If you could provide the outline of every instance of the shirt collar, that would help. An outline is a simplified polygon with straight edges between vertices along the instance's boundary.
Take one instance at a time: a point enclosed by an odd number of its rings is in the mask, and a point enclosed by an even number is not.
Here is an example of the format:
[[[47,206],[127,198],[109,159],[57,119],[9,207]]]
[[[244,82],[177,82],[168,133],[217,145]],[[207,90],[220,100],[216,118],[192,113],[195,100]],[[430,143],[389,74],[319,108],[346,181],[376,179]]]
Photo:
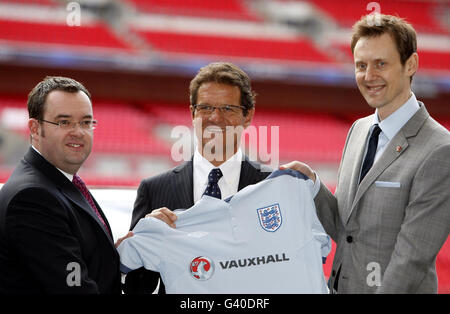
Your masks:
[[[54,167],[58,170],[66,177],[72,182],[73,180],[73,175],[63,171],[64,170],[58,169],[60,168]],[[32,145],[31,147],[39,154],[44,158],[46,158]]]
[[[218,167],[222,171],[224,180],[230,185],[235,184],[233,183],[238,181],[240,174],[241,164],[243,157],[242,150],[239,148],[237,152],[231,157],[223,163]],[[217,168],[201,155],[197,149],[195,149],[193,164],[195,171],[197,171],[201,179],[201,182],[207,182],[207,178],[211,170]]]
[[[406,123],[420,108],[420,106],[413,92],[411,95],[407,102],[404,104],[393,113],[387,117],[387,118],[380,122],[378,116],[378,107],[375,112],[373,124],[378,124],[382,131],[390,141]]]

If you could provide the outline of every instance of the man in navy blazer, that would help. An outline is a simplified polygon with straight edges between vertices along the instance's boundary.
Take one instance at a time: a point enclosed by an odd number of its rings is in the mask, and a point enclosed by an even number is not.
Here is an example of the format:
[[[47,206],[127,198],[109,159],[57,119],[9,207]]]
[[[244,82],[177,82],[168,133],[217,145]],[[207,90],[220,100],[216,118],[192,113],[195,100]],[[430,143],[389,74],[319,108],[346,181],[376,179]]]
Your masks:
[[[86,189],[84,194],[72,181],[81,166],[91,152],[93,139],[93,130],[95,126],[90,95],[84,86],[72,79],[60,77],[47,77],[34,88],[28,98],[29,121],[28,125],[31,135],[31,146],[0,192],[0,294],[106,293],[111,294],[120,293],[119,257],[114,245],[110,226],[99,205]]]
[[[250,79],[246,73],[232,63],[218,62],[203,67],[190,83],[190,110],[197,142],[195,152],[191,159],[172,169],[160,175],[142,180],[139,187],[132,217],[131,230],[140,219],[148,215],[158,218],[173,226],[177,216],[171,210],[190,208],[201,198],[208,184],[208,176],[213,169],[220,169],[223,176],[218,182],[221,193],[221,199],[225,199],[245,187],[263,180],[273,171],[266,166],[250,160],[240,149],[241,132],[250,125],[255,111],[254,93],[251,89]],[[141,268],[127,274],[124,289],[126,293],[152,293],[158,285],[159,273],[154,272]],[[159,293],[165,293],[164,285],[161,281]]]

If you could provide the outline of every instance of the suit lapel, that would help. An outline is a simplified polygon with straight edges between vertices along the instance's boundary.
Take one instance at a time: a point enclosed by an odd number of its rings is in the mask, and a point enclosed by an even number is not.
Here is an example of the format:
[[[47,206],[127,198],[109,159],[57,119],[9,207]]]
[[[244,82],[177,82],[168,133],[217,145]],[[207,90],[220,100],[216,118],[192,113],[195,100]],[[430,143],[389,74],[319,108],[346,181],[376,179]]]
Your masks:
[[[112,235],[106,230],[104,226],[95,213],[93,209],[88,202],[76,187],[69,181],[66,181],[69,183],[60,187],[60,191],[72,202],[80,208],[96,221],[98,225],[102,230],[107,237],[110,242],[113,243]],[[108,222],[99,205],[91,194],[91,196],[98,210],[105,222],[110,231],[111,229]]]
[[[349,195],[347,199],[349,203],[341,209],[345,210],[343,211],[344,222],[346,222],[350,216],[353,208],[352,204],[356,194],[358,190],[359,181],[359,177],[362,161],[364,157],[365,146],[370,128],[371,122],[370,118],[361,122],[360,130],[355,132],[355,137],[354,141],[348,149],[348,152],[346,152],[346,156],[350,156],[350,161],[347,167],[351,167],[350,173],[352,174],[350,178],[349,187]],[[344,172],[349,171],[349,169],[343,169]],[[346,189],[344,186],[344,192]]]
[[[253,184],[260,180],[259,176],[257,175],[260,174],[261,169],[259,164],[250,162],[248,158],[248,157],[244,155],[244,158],[241,164],[241,171],[238,186],[238,191],[251,184]]]
[[[191,160],[184,163],[174,169],[173,171],[176,175],[175,177],[175,181],[173,185],[174,191],[173,195],[176,199],[177,203],[189,205],[186,209],[194,204],[193,197],[193,161],[191,157]]]
[[[53,182],[57,188],[64,196],[94,219],[112,244],[113,240],[111,235],[105,229],[103,225],[100,221],[87,201],[74,185],[55,167],[51,164],[31,147],[25,156],[27,161],[40,171]],[[99,211],[102,215],[109,228],[110,228],[106,218],[103,214],[100,207],[93,197],[92,197]]]
[[[408,138],[416,136],[421,127],[429,116],[428,112],[427,112],[422,102],[421,107],[417,113],[409,120],[387,145],[379,160],[377,160],[367,174],[357,189],[351,208],[346,220],[347,221],[363,195],[367,190],[383,172],[398,158],[406,151],[409,145]],[[359,163],[361,165],[362,156]],[[396,149],[401,146],[400,150]]]

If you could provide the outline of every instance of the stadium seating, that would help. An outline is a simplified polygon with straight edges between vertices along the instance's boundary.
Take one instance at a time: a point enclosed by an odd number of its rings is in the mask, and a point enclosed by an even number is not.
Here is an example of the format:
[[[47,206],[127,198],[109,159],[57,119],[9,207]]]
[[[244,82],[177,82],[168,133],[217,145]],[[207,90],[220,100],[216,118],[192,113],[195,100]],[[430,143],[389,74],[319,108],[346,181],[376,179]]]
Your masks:
[[[164,31],[150,31],[134,30],[140,35],[148,41],[154,50],[171,53],[201,55],[237,57],[260,59],[274,59],[282,61],[298,61],[328,63],[335,63],[336,61],[331,58],[317,48],[311,41],[306,38],[299,38],[295,40],[284,40],[256,38],[244,38],[212,35],[170,32]]]
[[[1,2],[8,3],[18,4],[35,5],[53,6],[57,6],[57,2],[56,2],[53,0],[4,0]]]
[[[438,293],[450,294],[450,238],[448,238],[441,249],[437,257],[436,262],[436,269],[438,277],[438,285],[439,283]]]
[[[419,63],[420,69],[433,70],[445,70],[450,71],[450,51],[447,52],[439,51],[424,50],[418,49],[419,57]]]
[[[147,110],[137,109],[125,103],[95,102],[95,117],[99,122],[98,126],[95,131],[95,139],[94,146],[95,152],[104,153],[166,155],[170,154],[171,144],[167,139],[159,137],[155,130],[158,125],[166,125],[169,129],[177,125],[184,125],[191,128],[192,124],[187,106],[171,106],[151,104],[147,104]],[[259,132],[267,132],[262,127],[267,126],[268,147],[268,154],[271,146],[270,126],[279,126],[279,143],[281,158],[285,160],[293,159],[310,160],[325,162],[338,162],[340,157],[349,124],[342,122],[331,116],[325,114],[319,115],[304,114],[297,112],[287,112],[272,110],[259,109],[252,124]],[[0,119],[5,108],[17,108],[23,116],[22,122],[26,120],[27,113],[25,107],[26,100],[0,98]],[[13,129],[25,137],[29,136],[26,124],[22,124],[20,128]],[[245,139],[247,145],[256,145],[258,140],[247,135]],[[293,140],[292,133],[301,136],[301,140]]]
[[[296,111],[292,112],[288,112],[276,110],[269,110],[260,108],[252,121],[252,126],[256,128],[258,132],[264,132],[264,134],[257,133],[258,138],[252,138],[244,132],[244,138],[246,146],[258,144],[259,136],[267,136],[268,140],[266,153],[270,153],[270,150],[272,141],[270,128],[274,126],[279,127],[279,142],[280,158],[284,160],[291,160],[295,159],[304,160],[313,160],[317,162],[327,162],[334,163],[339,162],[342,150],[350,124],[346,123],[326,114],[310,114],[300,113]],[[158,117],[160,121],[173,126],[178,125],[182,125],[191,126],[192,124],[186,104],[186,107],[178,106],[149,106],[153,116]],[[267,130],[260,127],[267,126]],[[293,138],[294,133],[297,137]]]
[[[65,24],[49,23],[26,21],[0,19],[0,39],[3,43],[7,42],[11,45],[18,45],[31,44],[38,45],[51,44],[60,46],[64,46],[68,49],[75,46],[79,46],[87,48],[103,48],[124,50],[130,52],[133,50],[122,40],[115,36],[105,24],[100,22],[96,22],[89,25],[84,25],[81,27],[72,27]]]
[[[219,1],[201,0],[127,0],[127,2],[136,6],[140,10],[147,13],[153,13],[175,15],[180,15],[212,18],[225,19],[231,19],[255,21],[261,20],[255,13],[249,11],[242,1],[236,0]]]
[[[95,149],[97,152],[143,154],[166,155],[170,153],[170,148],[169,143],[164,142],[156,137],[153,133],[152,129],[155,125],[155,121],[150,115],[146,115],[139,110],[133,108],[127,104],[111,103],[96,103],[95,108],[95,117],[100,122],[95,132]]]
[[[253,120],[253,124],[257,129],[261,126],[279,126],[279,137],[280,157],[284,160],[298,160],[331,163],[339,163],[346,136],[350,125],[326,114],[307,114],[296,112],[286,112],[268,111],[259,109]],[[270,133],[268,132],[268,138]]]
[[[398,1],[386,0],[375,1],[380,5],[380,13],[386,14],[397,15],[406,18],[406,20],[413,24],[418,31],[422,32],[444,34],[449,34],[449,31],[437,18],[440,8],[445,6],[445,0],[441,4],[437,1],[428,1],[422,0],[416,1],[396,0]],[[342,27],[351,27],[362,15],[374,12],[374,7],[366,8],[371,1],[363,1],[343,0],[339,1],[319,0],[310,0],[310,2],[317,6],[321,10],[330,16]]]
[[[419,60],[419,71],[439,70],[444,71],[450,71],[450,51],[441,51],[418,48]],[[350,48],[348,43],[334,43],[332,48],[339,50],[345,58],[343,59],[348,63],[353,63],[353,56]]]

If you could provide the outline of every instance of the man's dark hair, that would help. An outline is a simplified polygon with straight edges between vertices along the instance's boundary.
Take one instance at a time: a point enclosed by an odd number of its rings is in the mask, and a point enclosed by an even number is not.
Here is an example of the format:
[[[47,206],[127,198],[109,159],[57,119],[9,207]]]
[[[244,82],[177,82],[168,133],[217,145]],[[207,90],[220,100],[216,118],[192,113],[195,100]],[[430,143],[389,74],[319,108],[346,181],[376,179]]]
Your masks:
[[[51,91],[58,90],[71,93],[75,93],[79,91],[83,91],[89,98],[91,101],[91,96],[87,89],[80,83],[73,79],[65,77],[47,76],[32,89],[28,96],[28,100],[27,104],[28,108],[29,118],[33,118],[41,121],[44,117],[45,105],[46,97]]]
[[[203,83],[214,82],[239,87],[241,94],[240,105],[246,108],[243,111],[244,116],[247,115],[249,109],[253,108],[255,105],[255,99],[256,93],[251,88],[251,82],[249,76],[241,69],[232,63],[224,62],[215,62],[201,68],[196,76],[192,80],[189,87],[190,95],[190,102],[192,106],[197,105],[198,90]]]

